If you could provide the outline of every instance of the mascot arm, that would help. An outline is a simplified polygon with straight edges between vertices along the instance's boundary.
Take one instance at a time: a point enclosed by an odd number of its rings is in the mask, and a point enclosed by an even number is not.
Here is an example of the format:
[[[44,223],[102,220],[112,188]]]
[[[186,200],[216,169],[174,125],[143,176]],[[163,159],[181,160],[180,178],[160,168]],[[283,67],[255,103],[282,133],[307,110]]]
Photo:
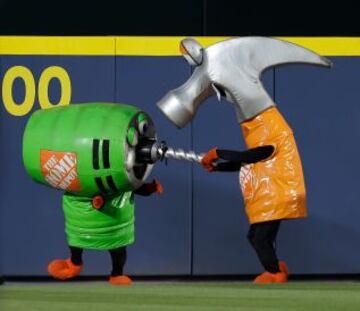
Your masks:
[[[223,172],[230,172],[239,171],[242,165],[247,164],[255,163],[264,160],[268,158],[272,155],[274,151],[274,147],[270,145],[265,145],[267,146],[262,146],[254,148],[244,151],[222,150],[216,150],[219,158],[216,163],[216,170]]]
[[[163,188],[161,184],[158,180],[154,179],[151,183],[146,183],[144,184],[134,191],[135,194],[143,196],[149,196],[153,194],[153,193],[162,194],[163,192]]]

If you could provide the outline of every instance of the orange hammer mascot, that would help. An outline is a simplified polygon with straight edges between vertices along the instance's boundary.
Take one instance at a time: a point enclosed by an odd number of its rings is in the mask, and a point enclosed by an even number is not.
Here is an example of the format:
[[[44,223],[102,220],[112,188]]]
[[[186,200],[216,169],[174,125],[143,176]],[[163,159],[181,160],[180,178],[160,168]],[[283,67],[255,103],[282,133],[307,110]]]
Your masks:
[[[235,106],[238,121],[242,130],[248,150],[242,151],[232,151],[213,148],[203,156],[201,163],[209,171],[240,171],[240,182],[250,226],[248,238],[265,270],[266,271],[255,278],[254,283],[287,283],[289,271],[285,262],[278,260],[274,245],[281,221],[287,219],[303,218],[307,216],[305,186],[301,162],[294,137],[291,129],[263,87],[260,78],[262,72],[268,68],[281,64],[294,63],[303,63],[331,67],[331,62],[309,50],[294,44],[280,40],[262,37],[245,37],[231,39],[214,44],[205,49],[194,39],[186,39],[181,42],[180,49],[186,59],[194,68],[193,73],[187,82],[178,88],[169,92],[158,102],[158,106],[171,121],[181,128],[191,121],[200,105],[211,95],[217,95],[219,100],[224,97]]]

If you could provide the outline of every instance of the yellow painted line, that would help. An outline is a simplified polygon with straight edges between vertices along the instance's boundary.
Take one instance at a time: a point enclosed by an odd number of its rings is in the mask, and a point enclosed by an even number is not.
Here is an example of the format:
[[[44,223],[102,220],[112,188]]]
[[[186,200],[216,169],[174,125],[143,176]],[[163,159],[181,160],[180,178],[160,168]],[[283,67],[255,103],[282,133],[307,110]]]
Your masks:
[[[0,54],[5,55],[114,55],[115,51],[115,37],[45,37],[23,36],[0,36]]]
[[[0,54],[5,55],[100,55],[111,56],[116,55],[120,56],[124,55],[133,56],[180,56],[179,43],[184,37],[111,37],[52,37],[0,36]],[[278,38],[301,45],[325,56],[360,56],[360,37],[280,37]],[[215,43],[230,38],[228,37],[194,37],[205,47]]]
[[[181,54],[179,48],[180,41],[188,37],[167,37],[163,37],[116,37],[116,55],[141,56],[180,56]],[[205,47],[218,42],[228,39],[230,37],[191,37],[197,40]]]
[[[307,48],[314,51],[321,55],[328,56],[360,56],[360,37],[279,37],[279,39],[285,40],[299,45]]]

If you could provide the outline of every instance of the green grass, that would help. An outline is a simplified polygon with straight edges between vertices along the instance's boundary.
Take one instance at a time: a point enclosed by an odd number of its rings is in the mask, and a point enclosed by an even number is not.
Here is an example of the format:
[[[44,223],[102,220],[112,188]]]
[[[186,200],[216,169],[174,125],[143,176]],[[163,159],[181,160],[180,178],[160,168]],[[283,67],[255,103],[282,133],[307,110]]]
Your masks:
[[[206,283],[158,283],[144,282],[136,283],[130,287],[111,286],[104,282],[75,283],[23,284],[11,283],[0,287],[0,311],[7,311],[84,311],[133,310],[198,310],[213,310],[280,311],[284,310],[291,311],[330,311],[334,310],[349,311],[360,311],[360,284],[343,282],[337,283],[290,283],[283,285],[253,285],[249,283],[232,282]]]

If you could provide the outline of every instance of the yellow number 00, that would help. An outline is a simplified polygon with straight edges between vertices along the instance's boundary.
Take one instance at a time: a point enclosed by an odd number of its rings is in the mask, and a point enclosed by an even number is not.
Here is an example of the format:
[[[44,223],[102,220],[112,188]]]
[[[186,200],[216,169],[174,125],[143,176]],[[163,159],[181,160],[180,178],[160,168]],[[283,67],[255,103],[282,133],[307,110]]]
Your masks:
[[[34,104],[36,90],[35,81],[33,75],[29,69],[23,66],[13,66],[4,75],[2,87],[2,94],[4,106],[9,113],[15,116],[23,116],[30,112]],[[38,88],[38,97],[40,106],[43,110],[55,106],[64,106],[69,104],[71,99],[71,83],[70,78],[66,70],[58,66],[52,66],[45,69],[40,76]],[[52,79],[58,79],[61,86],[61,96],[59,101],[56,105],[50,102],[48,92],[49,84]],[[25,94],[23,102],[19,104],[16,103],[13,98],[13,83],[18,78],[22,79],[25,85]]]

